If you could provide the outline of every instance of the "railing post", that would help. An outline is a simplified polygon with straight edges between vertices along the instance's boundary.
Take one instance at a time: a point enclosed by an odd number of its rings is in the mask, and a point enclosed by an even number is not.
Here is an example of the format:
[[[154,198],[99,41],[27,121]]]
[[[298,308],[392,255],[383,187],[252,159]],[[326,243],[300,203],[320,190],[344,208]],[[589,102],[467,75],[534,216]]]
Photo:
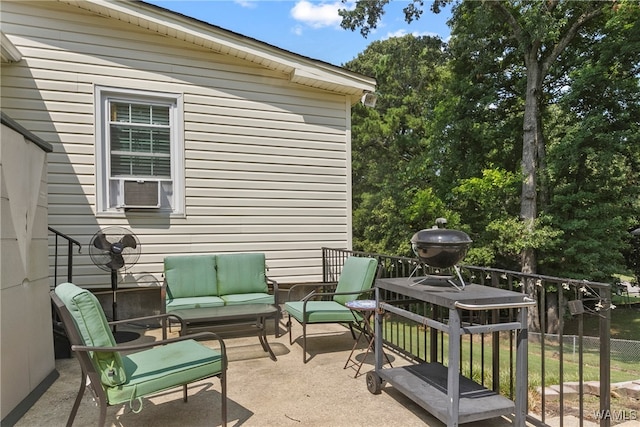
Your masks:
[[[56,232],[55,236],[55,240],[54,259],[54,287],[57,282],[58,261],[58,235]]]
[[[72,256],[73,242],[68,240],[67,266],[67,281],[72,283],[73,279],[73,254]]]
[[[327,271],[327,263],[328,253],[329,249],[323,247],[322,250],[322,272],[323,282],[328,282],[327,277],[328,276]]]
[[[514,425],[521,427],[525,426],[525,422],[528,411],[528,371],[523,371],[521,368],[516,371],[516,384],[515,407],[520,408],[520,412],[515,413]],[[528,352],[528,307],[522,307],[519,312],[519,317],[521,328],[517,333],[516,348],[516,366],[527,366]]]
[[[600,290],[605,295],[602,299],[604,302],[600,311],[601,313],[599,324],[600,346],[600,427],[609,427],[611,423],[611,417],[605,416],[610,410],[611,399],[610,388],[611,384],[610,371],[610,333],[611,311],[611,286]]]
[[[492,332],[492,388],[496,393],[500,393],[500,341],[500,332]],[[492,323],[499,323],[499,311],[494,309],[491,313],[492,319]],[[498,277],[496,274],[491,274],[491,283],[492,287],[499,287]]]

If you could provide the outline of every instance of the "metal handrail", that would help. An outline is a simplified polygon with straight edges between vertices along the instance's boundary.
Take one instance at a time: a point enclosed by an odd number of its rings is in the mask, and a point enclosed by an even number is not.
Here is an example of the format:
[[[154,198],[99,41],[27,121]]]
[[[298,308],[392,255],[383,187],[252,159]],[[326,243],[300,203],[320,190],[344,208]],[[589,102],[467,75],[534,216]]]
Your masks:
[[[455,307],[458,308],[472,311],[502,309],[506,309],[526,307],[531,307],[537,305],[536,301],[528,297],[524,297],[524,301],[516,303],[505,303],[483,304],[471,304],[465,303],[455,302]]]
[[[63,233],[48,226],[49,231],[55,234],[55,242],[54,265],[54,285],[57,284],[58,262],[58,237],[65,239],[67,242],[67,281],[72,283],[73,279],[73,245],[78,245],[78,252],[80,255],[82,246],[78,241]]]

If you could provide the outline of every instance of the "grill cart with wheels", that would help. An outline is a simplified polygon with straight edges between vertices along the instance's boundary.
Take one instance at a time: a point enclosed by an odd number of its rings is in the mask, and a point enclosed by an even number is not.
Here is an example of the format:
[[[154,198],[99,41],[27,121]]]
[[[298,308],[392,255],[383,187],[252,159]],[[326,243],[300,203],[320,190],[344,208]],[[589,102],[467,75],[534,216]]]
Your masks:
[[[463,287],[452,286],[442,279],[414,278],[377,279],[375,286],[377,308],[375,315],[375,369],[367,374],[366,383],[369,391],[377,395],[387,382],[428,411],[448,426],[456,426],[460,424],[507,415],[513,416],[515,426],[524,426],[527,408],[527,309],[536,303],[521,293],[475,284],[469,284]],[[516,373],[515,402],[465,377],[460,374],[460,344],[462,335],[488,333],[517,330],[516,355]],[[431,328],[432,333],[437,330],[449,335],[449,349],[447,363],[432,362],[383,369],[382,332],[383,312],[389,312]],[[518,309],[518,321],[477,324],[462,324],[461,317],[465,311],[489,311],[501,309]],[[448,319],[435,319],[411,312],[383,298],[388,292],[415,300],[426,302],[439,311],[448,311]],[[435,348],[431,347],[432,360],[436,359]]]

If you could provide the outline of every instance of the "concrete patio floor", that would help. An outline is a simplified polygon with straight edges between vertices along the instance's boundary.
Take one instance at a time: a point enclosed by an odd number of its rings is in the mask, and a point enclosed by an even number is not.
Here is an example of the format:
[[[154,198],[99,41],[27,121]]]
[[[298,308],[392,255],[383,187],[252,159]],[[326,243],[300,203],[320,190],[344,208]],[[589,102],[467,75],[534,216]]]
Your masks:
[[[224,336],[229,358],[228,381],[228,426],[235,426],[426,426],[445,426],[388,384],[379,395],[373,395],[367,390],[364,373],[373,369],[373,357],[367,357],[358,378],[354,378],[355,369],[343,368],[353,344],[350,332],[340,325],[312,325],[308,329],[312,336],[308,337],[308,352],[312,359],[303,365],[301,343],[288,344],[288,336],[281,326],[282,337],[275,338],[271,329],[268,339],[278,360],[273,362],[262,349],[256,335]],[[191,426],[220,425],[220,383],[217,378],[189,385],[189,402],[183,403],[180,388],[143,399],[143,410],[136,415],[127,404],[107,408],[107,426]],[[56,360],[56,368],[61,376],[56,381],[16,425],[20,427],[65,425],[79,385],[80,375],[79,365],[75,358]],[[87,390],[73,426],[95,426],[98,420],[99,410]],[[464,425],[471,427],[512,425],[508,419],[498,418]],[[156,340],[161,335],[159,330],[137,329],[142,335],[138,340]],[[390,354],[394,367],[409,363],[396,355]],[[301,333],[300,325],[294,324],[294,338]],[[364,357],[364,351],[356,357]],[[171,335],[177,335],[175,329]]]

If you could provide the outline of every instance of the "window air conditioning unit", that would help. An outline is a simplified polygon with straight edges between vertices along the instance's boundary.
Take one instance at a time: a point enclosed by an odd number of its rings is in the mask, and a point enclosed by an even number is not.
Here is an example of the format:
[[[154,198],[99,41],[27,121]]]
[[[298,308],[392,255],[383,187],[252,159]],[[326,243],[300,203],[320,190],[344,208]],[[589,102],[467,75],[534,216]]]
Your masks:
[[[130,180],[123,180],[123,188],[124,202],[122,207],[126,209],[155,209],[160,208],[160,186],[158,181]]]

